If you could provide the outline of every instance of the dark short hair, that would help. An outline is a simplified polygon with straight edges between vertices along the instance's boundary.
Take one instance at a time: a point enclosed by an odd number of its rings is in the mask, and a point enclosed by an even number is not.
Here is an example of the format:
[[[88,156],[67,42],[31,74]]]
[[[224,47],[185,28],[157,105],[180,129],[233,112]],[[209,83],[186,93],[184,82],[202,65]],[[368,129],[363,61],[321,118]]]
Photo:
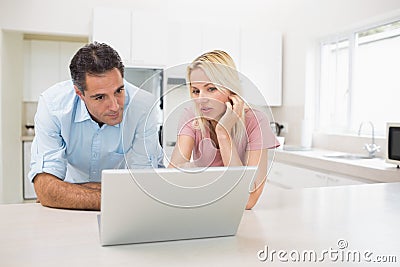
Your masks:
[[[117,68],[120,72],[122,77],[124,77],[124,66],[119,55],[113,48],[108,45],[104,43],[92,42],[79,49],[72,59],[69,67],[73,83],[83,94],[86,89],[86,74],[97,76],[95,75],[100,75],[115,68]]]

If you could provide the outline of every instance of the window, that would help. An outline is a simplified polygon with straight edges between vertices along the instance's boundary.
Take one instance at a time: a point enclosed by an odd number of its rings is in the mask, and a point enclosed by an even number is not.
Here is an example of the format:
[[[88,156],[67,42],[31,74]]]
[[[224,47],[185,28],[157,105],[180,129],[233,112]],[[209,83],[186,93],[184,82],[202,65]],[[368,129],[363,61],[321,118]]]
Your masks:
[[[375,135],[384,136],[386,129],[386,122],[400,122],[400,20],[358,31],[354,31],[346,35],[336,37],[321,43],[321,62],[320,77],[317,120],[317,127],[320,132],[334,134],[357,134],[361,123],[365,121],[371,121],[375,127]]]

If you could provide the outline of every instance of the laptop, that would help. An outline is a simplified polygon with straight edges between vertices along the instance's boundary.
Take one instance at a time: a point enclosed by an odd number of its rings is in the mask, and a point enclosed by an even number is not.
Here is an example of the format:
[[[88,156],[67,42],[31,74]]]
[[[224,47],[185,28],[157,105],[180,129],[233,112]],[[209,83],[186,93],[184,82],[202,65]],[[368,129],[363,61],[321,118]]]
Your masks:
[[[101,246],[177,240],[229,236],[236,235],[249,195],[250,184],[254,179],[256,172],[256,167],[244,167],[216,167],[185,169],[145,169],[103,170],[102,177],[101,213],[99,217],[100,242]]]

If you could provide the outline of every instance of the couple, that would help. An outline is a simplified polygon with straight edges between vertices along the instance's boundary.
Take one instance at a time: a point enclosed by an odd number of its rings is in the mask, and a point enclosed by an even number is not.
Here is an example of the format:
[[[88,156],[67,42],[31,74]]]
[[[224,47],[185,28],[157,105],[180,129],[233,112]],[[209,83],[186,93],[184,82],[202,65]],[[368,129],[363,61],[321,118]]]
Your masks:
[[[43,206],[74,209],[100,210],[101,188],[101,173],[102,169],[121,168],[162,168],[163,152],[158,142],[157,121],[151,106],[154,100],[152,95],[124,81],[124,66],[117,52],[106,44],[93,43],[85,46],[78,51],[71,60],[70,69],[72,81],[61,82],[46,90],[40,97],[35,118],[35,137],[32,144],[31,167],[29,174],[39,200]],[[258,172],[256,181],[260,181],[250,195],[246,208],[251,209],[256,203],[262,191],[267,173],[267,149],[279,145],[272,133],[267,119],[263,113],[248,108],[240,97],[240,82],[232,59],[224,51],[213,51],[197,57],[188,68],[188,81],[195,108],[185,112],[178,134],[178,140],[171,159],[170,167],[175,167],[191,165],[199,166],[258,165]],[[214,151],[213,157],[203,157]],[[193,150],[193,162],[189,162]]]

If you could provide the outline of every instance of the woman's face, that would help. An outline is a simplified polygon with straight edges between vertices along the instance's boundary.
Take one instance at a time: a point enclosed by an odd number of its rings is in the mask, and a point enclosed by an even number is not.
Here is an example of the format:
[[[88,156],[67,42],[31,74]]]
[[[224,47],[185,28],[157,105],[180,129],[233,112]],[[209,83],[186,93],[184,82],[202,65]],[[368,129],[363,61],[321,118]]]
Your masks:
[[[226,89],[218,90],[214,84],[210,80],[206,75],[202,69],[197,68],[191,71],[189,78],[190,79],[191,91],[191,95],[199,109],[201,113],[205,118],[210,119],[219,120],[226,111],[226,107],[225,102],[229,102],[230,91]]]

